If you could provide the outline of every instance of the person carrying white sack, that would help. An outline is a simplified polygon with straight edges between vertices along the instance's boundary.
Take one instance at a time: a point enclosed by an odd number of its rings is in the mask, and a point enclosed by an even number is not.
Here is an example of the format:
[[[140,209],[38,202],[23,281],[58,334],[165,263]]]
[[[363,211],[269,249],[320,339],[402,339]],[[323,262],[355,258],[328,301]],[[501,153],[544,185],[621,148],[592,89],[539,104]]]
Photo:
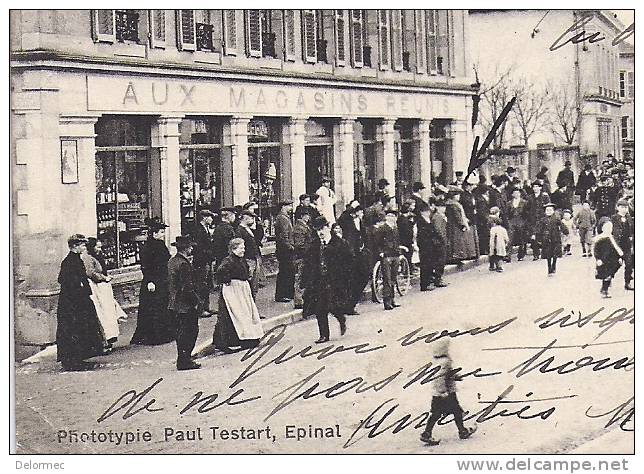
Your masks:
[[[84,264],[92,292],[91,298],[95,306],[98,318],[102,328],[105,341],[105,347],[107,351],[110,351],[114,342],[116,342],[120,333],[119,326],[119,322],[127,320],[127,316],[114,297],[113,290],[111,283],[111,277],[107,275],[105,260],[102,254],[102,242],[96,238],[90,237],[87,243],[87,252],[82,254],[81,258]]]

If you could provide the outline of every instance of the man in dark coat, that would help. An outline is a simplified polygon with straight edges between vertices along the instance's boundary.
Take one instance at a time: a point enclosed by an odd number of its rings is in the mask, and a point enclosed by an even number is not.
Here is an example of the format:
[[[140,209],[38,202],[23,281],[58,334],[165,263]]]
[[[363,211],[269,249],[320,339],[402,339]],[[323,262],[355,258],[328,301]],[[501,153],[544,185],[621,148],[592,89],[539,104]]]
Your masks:
[[[341,302],[335,293],[333,285],[344,279],[339,273],[346,265],[346,257],[333,250],[329,245],[331,238],[330,228],[327,219],[319,215],[312,224],[315,231],[305,262],[302,284],[310,294],[312,308],[312,312],[316,315],[320,336],[316,343],[328,342],[330,336],[328,320],[328,315],[330,311],[339,322],[341,335],[346,333],[346,317]]]
[[[279,206],[279,211],[275,221],[275,228],[276,256],[279,265],[278,274],[276,280],[275,301],[284,303],[292,300],[294,296],[294,283],[295,277],[294,254],[293,229],[289,212],[292,208],[292,201],[282,201]]]
[[[577,182],[576,191],[580,197],[582,204],[588,197],[588,190],[592,188],[596,183],[597,180],[595,175],[592,170],[592,164],[586,164],[583,171],[580,175]]]
[[[295,271],[294,298],[294,305],[295,309],[304,309],[304,293],[302,285],[302,278],[304,267],[305,259],[307,255],[313,239],[313,231],[310,225],[311,219],[310,211],[307,207],[300,209],[299,216],[293,228],[294,261]],[[302,312],[305,318],[310,314],[308,309]]]
[[[253,232],[252,227],[256,220],[255,214],[250,211],[244,211],[240,214],[236,235],[244,241],[244,258],[248,266],[249,274],[249,283],[253,299],[256,295],[258,290],[258,269],[260,253],[260,248],[256,240],[255,234]]]
[[[571,161],[566,161],[564,165],[564,169],[559,172],[556,181],[556,185],[561,191],[565,193],[566,197],[565,199],[566,203],[570,202],[571,203],[569,207],[565,207],[562,209],[571,209],[575,187],[575,183],[574,174],[571,168]]]
[[[60,290],[57,313],[57,330],[56,334],[57,352],[57,360],[61,362],[63,369],[67,371],[74,371],[91,370],[95,365],[83,360],[101,354],[103,350],[103,343],[102,330],[97,316],[95,307],[90,297],[92,291],[86,274],[86,270],[80,256],[86,249],[87,240],[84,235],[74,234],[68,240],[69,253],[62,262],[58,278],[60,285]]]
[[[412,194],[411,199],[413,199],[415,204],[414,211],[417,217],[420,213],[420,209],[426,209],[428,205],[427,201],[423,197],[421,193],[424,189],[426,189],[423,183],[418,181],[413,183],[412,188]]]
[[[567,186],[563,186],[554,191],[551,196],[551,202],[555,205],[557,210],[562,211],[566,209],[572,209],[573,203],[572,199],[573,195],[570,191]]]
[[[598,222],[603,217],[611,217],[615,211],[619,193],[618,189],[615,185],[611,177],[607,176],[602,176],[600,184],[593,193],[593,205],[595,209],[596,217]],[[598,229],[599,232],[602,229]]]
[[[506,193],[507,181],[501,176],[494,175],[492,179],[492,185],[489,191],[490,203],[490,207],[498,207],[500,211],[500,215],[504,225],[507,229],[507,198]]]
[[[349,219],[339,222],[341,226],[344,238],[348,243],[354,255],[354,264],[353,277],[351,280],[351,292],[352,298],[349,312],[346,314],[355,315],[359,314],[355,308],[362,296],[365,288],[371,277],[372,268],[370,251],[366,246],[366,231],[362,221],[363,221],[364,212],[361,206],[358,204],[349,208]]]
[[[374,236],[375,243],[374,243],[377,253],[380,257],[383,282],[383,301],[385,310],[391,310],[401,305],[395,303],[394,296],[394,287],[397,279],[399,258],[400,254],[400,244],[399,235],[396,223],[397,221],[397,211],[393,209],[386,209],[385,221],[382,225],[378,226]]]
[[[177,348],[177,360],[176,364],[177,370],[187,370],[197,369],[201,366],[191,360],[191,354],[196,342],[199,330],[197,309],[200,304],[200,299],[198,295],[193,275],[193,268],[189,258],[192,254],[194,244],[191,238],[180,235],[172,245],[176,247],[177,253],[168,261],[168,310],[174,313],[177,326],[176,344]]]
[[[635,290],[631,285],[633,270],[633,250],[634,226],[632,218],[629,214],[629,202],[625,199],[620,199],[616,205],[617,212],[611,218],[613,225],[613,237],[622,250],[623,254],[624,270],[624,288],[627,290]]]
[[[481,189],[481,192],[476,193],[476,217],[477,215],[476,223],[479,242],[479,253],[486,256],[489,252],[489,248],[490,228],[488,222],[488,218],[491,206],[490,207],[489,192],[487,187]]]
[[[211,232],[211,227],[216,214],[208,210],[202,210],[199,214],[200,220],[195,226],[191,236],[195,243],[193,253],[193,265],[195,276],[195,281],[202,306],[197,310],[201,317],[207,317],[211,316],[209,309],[209,296],[212,283],[212,267],[214,258],[213,243]]]
[[[548,194],[542,191],[543,184],[541,180],[535,180],[533,184],[533,193],[528,196],[526,213],[527,219],[527,232],[530,232],[531,243],[531,247],[533,254],[533,260],[539,260],[541,253],[539,243],[536,237],[538,229],[538,224],[543,214],[544,206],[550,202],[550,198]]]
[[[220,212],[221,214],[221,222],[216,226],[212,236],[214,259],[216,268],[228,255],[228,246],[231,240],[237,236],[233,224],[236,219],[236,213],[234,208],[227,207],[229,208],[222,208]]]
[[[511,198],[508,204],[508,220],[509,226],[507,230],[510,238],[510,247],[508,252],[508,259],[511,255],[513,246],[518,246],[518,260],[522,261],[526,254],[527,241],[526,234],[528,208],[527,201],[521,198],[521,188],[513,188]]]

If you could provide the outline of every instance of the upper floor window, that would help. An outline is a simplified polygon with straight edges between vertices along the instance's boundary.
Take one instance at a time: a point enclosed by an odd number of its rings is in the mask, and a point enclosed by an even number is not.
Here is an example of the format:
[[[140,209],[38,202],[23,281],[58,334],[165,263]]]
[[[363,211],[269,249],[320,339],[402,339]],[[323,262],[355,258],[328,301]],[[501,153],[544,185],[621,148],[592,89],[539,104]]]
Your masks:
[[[223,48],[226,55],[237,55],[237,21],[236,10],[222,10],[223,34]]]
[[[316,10],[302,10],[302,21],[303,58],[306,63],[315,63],[318,59],[317,51],[318,27],[316,19],[317,15]]]
[[[149,10],[148,14],[149,18],[149,31],[150,45],[154,48],[164,48],[166,40],[166,14],[165,10]]]
[[[127,41],[138,42],[138,32],[139,14],[133,10],[92,10],[92,22],[93,36],[95,41],[104,42],[123,42]]]
[[[214,51],[215,48],[213,36],[214,30],[209,10],[176,10],[177,41],[180,50],[193,51],[197,50],[202,51]]]
[[[634,71],[620,71],[619,78],[619,94],[621,98],[634,98]]]
[[[245,10],[247,54],[252,57],[264,57],[277,58],[277,52],[276,44],[277,40],[276,29],[274,23],[277,19],[273,16],[273,10]]]
[[[378,30],[379,52],[379,58],[380,68],[384,70],[390,68],[391,61],[390,54],[390,19],[389,10],[378,10]]]
[[[633,126],[633,122],[629,116],[622,116],[621,123],[621,135],[622,139],[627,140],[633,140],[634,134]]]
[[[450,48],[450,27],[450,11],[444,10],[426,10],[428,61],[428,66],[430,74],[444,75],[449,74]]]

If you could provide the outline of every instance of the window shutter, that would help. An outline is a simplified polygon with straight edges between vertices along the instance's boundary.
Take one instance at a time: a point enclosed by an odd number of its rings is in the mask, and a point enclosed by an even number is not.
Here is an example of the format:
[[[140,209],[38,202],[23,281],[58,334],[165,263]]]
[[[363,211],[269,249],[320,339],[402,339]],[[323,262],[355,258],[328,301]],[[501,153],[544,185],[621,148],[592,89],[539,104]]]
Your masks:
[[[414,10],[415,28],[416,62],[416,73],[422,74],[426,72],[427,43],[426,26],[424,11],[422,10]]]
[[[316,14],[315,10],[302,10],[302,24],[303,46],[303,57],[305,62],[312,63],[317,63],[317,52],[316,43],[317,39],[316,30]]]
[[[449,12],[445,10],[437,10],[437,17],[438,21],[437,24],[438,30],[436,35],[437,37],[437,70],[439,74],[445,75],[449,75],[450,69],[450,58],[449,49],[450,43],[449,39],[450,31]]]
[[[345,51],[346,41],[345,26],[346,22],[345,15],[345,10],[340,9],[338,10],[334,10],[335,36],[335,50],[336,64],[339,66],[344,66],[346,62],[346,55]]]
[[[634,97],[634,71],[628,71],[627,74],[627,87],[628,93],[627,97],[633,99]]]
[[[237,29],[236,10],[224,10],[222,15],[223,21],[223,30],[224,52],[227,55],[237,55]]]
[[[195,21],[194,10],[176,10],[177,20],[177,34],[178,46],[180,50],[193,51],[196,49],[196,42]]]
[[[389,47],[390,43],[389,16],[389,10],[378,10],[378,25],[379,47],[379,56],[380,68],[384,70],[389,69],[390,63]]]
[[[247,52],[250,57],[262,57],[262,23],[260,10],[246,10],[246,34]]]
[[[285,59],[289,61],[294,61],[296,54],[295,22],[295,10],[284,10],[284,16],[283,14],[284,24],[284,43]]]
[[[402,22],[402,14],[401,10],[391,10],[391,36],[392,58],[392,68],[397,71],[401,71],[403,67],[402,52],[402,31],[403,27]]]
[[[115,42],[116,38],[115,31],[115,17],[114,10],[92,10],[93,24],[93,31],[94,41],[101,42]]]
[[[364,63],[363,53],[364,23],[363,10],[351,10],[351,35],[352,61],[354,67],[362,67]]]
[[[430,74],[437,74],[438,67],[437,66],[437,43],[436,12],[435,10],[426,10],[426,25],[428,56],[428,67]]]
[[[622,116],[621,125],[621,135],[622,139],[627,139],[629,138],[628,134],[629,124],[628,125],[629,117],[627,116]]]
[[[151,47],[164,48],[166,39],[166,23],[165,10],[149,10],[150,40]]]

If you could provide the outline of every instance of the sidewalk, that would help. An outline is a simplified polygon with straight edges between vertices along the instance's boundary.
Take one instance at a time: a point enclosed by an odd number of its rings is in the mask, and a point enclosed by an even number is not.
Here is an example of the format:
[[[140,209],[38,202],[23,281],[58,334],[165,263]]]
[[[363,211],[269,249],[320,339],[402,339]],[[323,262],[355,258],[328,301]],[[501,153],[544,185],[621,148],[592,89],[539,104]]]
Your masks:
[[[104,358],[109,361],[109,365],[118,365],[136,362],[145,365],[161,359],[171,361],[176,357],[175,345],[171,343],[159,346],[150,346],[130,345],[129,342],[135,330],[137,311],[135,307],[127,311],[129,317],[127,321],[120,324],[120,334],[118,340],[114,345],[114,351]],[[274,276],[269,276],[265,286],[258,291],[256,303],[263,318],[262,325],[265,331],[282,324],[293,324],[303,320],[301,309],[295,310],[292,302],[286,303],[278,303],[274,301],[275,281]],[[194,352],[200,355],[207,355],[215,349],[211,347],[213,333],[217,317],[199,318],[199,335]],[[54,364],[56,360],[56,346],[52,345],[32,356],[18,363],[20,365],[42,363]],[[461,271],[474,268],[487,262],[487,256],[482,256],[477,260],[469,261],[464,264]],[[362,301],[363,306],[376,304],[370,301],[370,289],[368,285]],[[218,293],[212,292],[209,306],[213,310],[217,310]],[[445,276],[459,271],[456,265],[448,265],[445,270]],[[418,279],[416,273],[416,277],[412,276],[412,285],[409,291],[418,291]]]

